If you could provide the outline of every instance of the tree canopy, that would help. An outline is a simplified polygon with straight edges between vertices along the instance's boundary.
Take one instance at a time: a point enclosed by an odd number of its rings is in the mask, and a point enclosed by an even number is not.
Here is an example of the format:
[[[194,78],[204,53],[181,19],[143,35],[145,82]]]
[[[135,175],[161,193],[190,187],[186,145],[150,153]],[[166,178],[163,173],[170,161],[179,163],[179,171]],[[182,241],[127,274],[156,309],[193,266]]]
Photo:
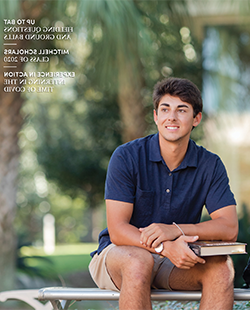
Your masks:
[[[75,50],[72,54],[69,62],[66,56],[61,65],[71,70],[75,69],[77,78],[73,86],[75,95],[68,98],[57,97],[40,105],[34,118],[39,136],[37,150],[38,160],[45,169],[48,178],[57,181],[64,190],[72,193],[76,189],[91,193],[92,199],[96,194],[101,200],[108,160],[115,147],[121,143],[130,134],[123,134],[131,129],[131,125],[126,128],[125,121],[128,125],[133,122],[133,134],[130,138],[156,131],[152,119],[152,108],[151,95],[153,86],[158,80],[168,76],[173,75],[189,78],[199,85],[201,80],[201,68],[200,47],[193,38],[188,28],[184,28],[172,21],[169,7],[160,1],[151,2],[139,1],[81,1],[78,11],[83,12],[78,20],[84,20],[79,30]],[[192,49],[194,54],[188,58],[184,51],[187,45]],[[87,40],[78,40],[85,36]],[[145,130],[141,131],[142,122]]]

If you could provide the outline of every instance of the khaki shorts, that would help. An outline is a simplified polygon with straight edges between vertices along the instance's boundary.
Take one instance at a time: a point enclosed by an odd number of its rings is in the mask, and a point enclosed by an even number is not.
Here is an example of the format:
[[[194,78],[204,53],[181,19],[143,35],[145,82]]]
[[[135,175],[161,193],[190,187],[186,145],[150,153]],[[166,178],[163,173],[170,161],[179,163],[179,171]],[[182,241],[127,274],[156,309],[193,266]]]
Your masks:
[[[97,252],[92,259],[89,265],[89,270],[92,277],[95,282],[99,288],[104,289],[119,291],[119,290],[115,285],[108,273],[105,262],[108,251],[117,245],[111,244],[105,248],[98,256]],[[169,277],[174,267],[174,265],[169,259],[165,257],[161,257],[160,255],[156,254],[152,254],[154,261],[154,265],[152,273],[152,280],[151,282],[152,288],[161,289],[171,290],[169,283]]]

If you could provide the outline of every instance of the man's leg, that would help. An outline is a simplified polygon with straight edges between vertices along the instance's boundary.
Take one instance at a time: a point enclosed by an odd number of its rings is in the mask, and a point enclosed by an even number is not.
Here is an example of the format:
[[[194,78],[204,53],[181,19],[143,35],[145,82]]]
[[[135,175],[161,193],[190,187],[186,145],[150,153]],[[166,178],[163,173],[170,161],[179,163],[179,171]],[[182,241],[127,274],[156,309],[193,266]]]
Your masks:
[[[232,261],[229,256],[214,256],[205,258],[206,262],[204,265],[198,264],[194,267],[188,270],[179,269],[175,267],[172,272],[169,279],[170,287],[174,290],[198,290],[202,289],[202,296],[200,304],[200,310],[209,310],[213,309],[220,310],[228,310],[233,309],[234,293],[233,291],[234,287],[233,283],[234,277],[234,270]]]
[[[114,283],[120,289],[119,310],[148,310],[152,309],[150,296],[151,288],[151,275],[154,264],[154,260],[150,252],[147,251],[138,247],[128,246],[118,246],[111,249],[108,253],[106,259],[106,267]]]

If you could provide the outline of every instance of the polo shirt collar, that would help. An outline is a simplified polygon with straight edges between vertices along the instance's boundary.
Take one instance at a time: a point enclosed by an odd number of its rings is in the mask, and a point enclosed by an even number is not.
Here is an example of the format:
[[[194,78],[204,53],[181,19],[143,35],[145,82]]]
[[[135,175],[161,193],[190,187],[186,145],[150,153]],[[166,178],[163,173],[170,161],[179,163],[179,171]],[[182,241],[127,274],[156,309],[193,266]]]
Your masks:
[[[189,142],[187,151],[183,160],[179,167],[175,170],[179,170],[184,169],[188,167],[195,167],[195,169],[198,165],[198,148],[194,141],[190,139]]]
[[[153,135],[150,141],[149,152],[149,160],[154,162],[158,162],[162,161],[162,157],[160,152],[159,139],[159,133]]]
[[[196,145],[195,142],[190,139],[189,142],[188,148],[185,156],[182,162],[179,167],[174,170],[179,170],[184,169],[188,167],[197,167],[198,163],[198,150]],[[153,135],[150,141],[149,154],[149,160],[154,162],[158,162],[162,161],[162,157],[160,152],[159,139],[159,133]]]

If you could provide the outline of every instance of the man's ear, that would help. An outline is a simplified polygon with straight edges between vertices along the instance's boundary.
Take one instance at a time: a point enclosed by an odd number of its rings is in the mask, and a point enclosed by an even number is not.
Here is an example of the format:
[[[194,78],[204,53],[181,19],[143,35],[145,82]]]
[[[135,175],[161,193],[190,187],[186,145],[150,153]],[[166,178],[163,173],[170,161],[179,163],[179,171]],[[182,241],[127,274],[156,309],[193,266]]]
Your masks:
[[[154,108],[154,121],[157,126],[158,120],[157,109],[156,111]]]
[[[200,111],[194,118],[193,123],[193,127],[197,127],[201,121],[202,119],[202,114]]]

